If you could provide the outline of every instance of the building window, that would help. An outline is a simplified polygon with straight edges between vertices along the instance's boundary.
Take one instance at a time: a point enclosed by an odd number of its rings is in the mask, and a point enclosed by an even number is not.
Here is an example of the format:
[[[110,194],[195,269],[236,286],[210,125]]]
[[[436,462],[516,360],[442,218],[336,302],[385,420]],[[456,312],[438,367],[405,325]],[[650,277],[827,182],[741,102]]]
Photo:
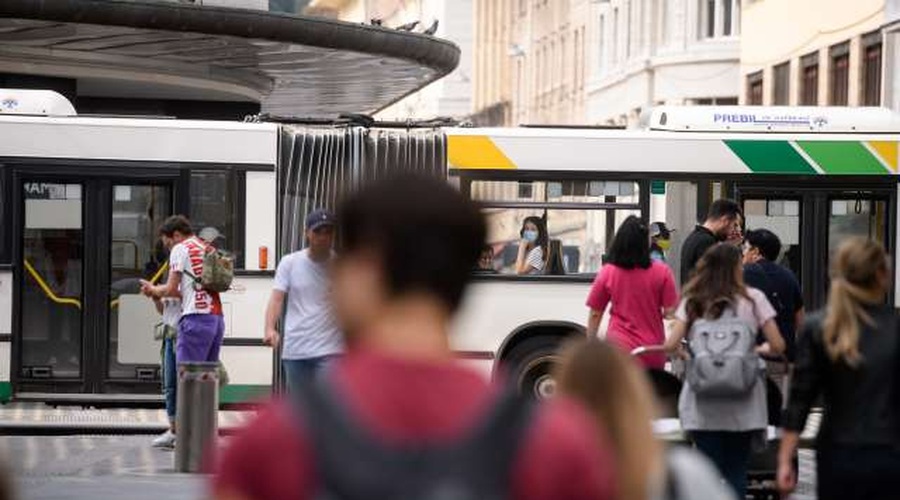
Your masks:
[[[863,58],[862,105],[867,106],[881,106],[882,65],[882,41],[880,31],[863,37]]]
[[[848,106],[849,88],[849,42],[832,47],[830,50],[830,81],[829,104],[836,106]]]
[[[763,71],[759,71],[747,76],[747,104],[752,105],[763,105]]]
[[[660,45],[666,45],[668,38],[668,31],[667,4],[668,0],[658,0],[657,8],[659,23],[659,39]]]
[[[773,105],[788,105],[790,97],[790,62],[787,62],[774,67],[773,75],[774,79],[773,98]]]
[[[614,64],[618,62],[619,58],[618,48],[619,18],[619,9],[615,8],[613,12],[613,21],[612,44],[612,55],[611,59]]]
[[[813,106],[818,105],[819,69],[819,55],[817,51],[801,58],[800,105]]]
[[[519,15],[524,18],[527,14],[528,10],[528,0],[519,0],[518,5],[519,3]]]
[[[625,57],[627,61],[630,58],[632,50],[632,34],[634,25],[633,20],[633,6],[631,2],[626,3],[626,13],[627,11],[626,20],[626,39],[625,46],[626,52]]]
[[[606,42],[605,38],[606,24],[605,26],[606,21],[605,16],[601,15],[600,18],[598,36],[599,34],[598,53],[598,69],[602,71],[604,67],[605,57],[604,51]]]
[[[717,0],[705,0],[705,11],[704,15],[705,23],[700,23],[705,26],[705,38],[713,38],[716,34],[715,30],[716,22],[716,6]]]
[[[733,29],[733,9],[732,0],[724,0],[723,7],[723,32],[724,36],[731,36]]]

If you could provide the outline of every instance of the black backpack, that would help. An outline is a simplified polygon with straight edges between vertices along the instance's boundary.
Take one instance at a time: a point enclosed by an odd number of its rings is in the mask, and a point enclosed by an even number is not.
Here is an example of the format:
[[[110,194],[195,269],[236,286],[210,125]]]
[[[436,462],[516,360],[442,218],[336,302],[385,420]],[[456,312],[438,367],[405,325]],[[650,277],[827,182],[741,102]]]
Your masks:
[[[441,445],[414,443],[393,446],[386,444],[357,423],[341,403],[338,392],[331,382],[323,379],[297,388],[291,397],[312,443],[320,489],[315,498],[323,500],[499,500],[508,498],[513,464],[523,438],[531,420],[532,404],[513,390],[503,390],[485,417],[460,439]]]

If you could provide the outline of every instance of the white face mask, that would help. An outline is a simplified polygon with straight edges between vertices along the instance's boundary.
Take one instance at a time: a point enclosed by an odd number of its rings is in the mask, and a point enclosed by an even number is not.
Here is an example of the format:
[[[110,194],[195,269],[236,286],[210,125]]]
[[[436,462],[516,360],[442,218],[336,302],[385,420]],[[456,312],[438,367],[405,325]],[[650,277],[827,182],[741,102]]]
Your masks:
[[[523,238],[527,241],[531,243],[533,243],[537,241],[538,237],[538,232],[536,231],[531,230],[527,230],[523,232]]]

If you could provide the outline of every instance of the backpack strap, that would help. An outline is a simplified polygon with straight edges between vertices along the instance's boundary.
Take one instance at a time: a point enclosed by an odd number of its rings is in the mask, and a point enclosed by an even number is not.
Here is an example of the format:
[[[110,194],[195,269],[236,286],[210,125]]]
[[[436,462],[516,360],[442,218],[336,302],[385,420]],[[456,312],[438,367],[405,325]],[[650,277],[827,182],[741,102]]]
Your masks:
[[[355,421],[340,400],[340,395],[334,383],[322,378],[313,383],[300,385],[290,397],[294,407],[303,420],[307,435],[312,442],[321,488],[318,498],[349,500],[374,498],[387,499],[428,498],[442,487],[479,493],[472,498],[503,498],[509,487],[512,464],[530,420],[530,404],[514,391],[504,390],[486,416],[463,439],[444,445],[415,442],[389,444],[371,434]],[[470,498],[464,495],[453,498]]]

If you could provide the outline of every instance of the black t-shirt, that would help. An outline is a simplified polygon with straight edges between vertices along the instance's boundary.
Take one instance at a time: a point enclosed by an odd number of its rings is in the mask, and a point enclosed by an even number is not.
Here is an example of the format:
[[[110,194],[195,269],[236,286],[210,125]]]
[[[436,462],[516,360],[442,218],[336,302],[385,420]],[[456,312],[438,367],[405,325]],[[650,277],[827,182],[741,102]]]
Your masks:
[[[786,356],[791,361],[795,360],[796,345],[795,338],[797,326],[795,322],[797,311],[804,307],[802,292],[798,281],[792,272],[784,267],[766,260],[760,260],[759,262],[744,266],[744,278],[746,285],[763,291],[777,314],[776,322],[786,344]]]
[[[720,241],[710,230],[701,225],[697,225],[694,230],[688,236],[682,245],[681,260],[681,286],[685,286],[698,262],[708,248]]]

